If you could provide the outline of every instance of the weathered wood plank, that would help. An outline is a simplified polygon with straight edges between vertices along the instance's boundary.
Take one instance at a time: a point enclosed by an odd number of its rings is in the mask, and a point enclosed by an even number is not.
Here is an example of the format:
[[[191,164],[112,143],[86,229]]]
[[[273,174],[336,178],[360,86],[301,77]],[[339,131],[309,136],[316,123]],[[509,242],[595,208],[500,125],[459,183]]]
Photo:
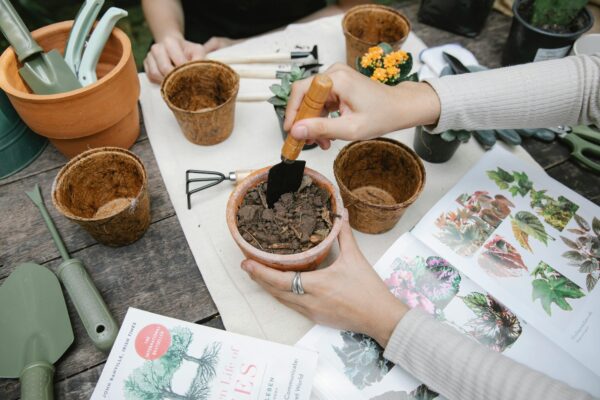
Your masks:
[[[545,169],[554,167],[568,160],[570,156],[570,150],[567,145],[564,144],[557,140],[553,142],[549,143],[544,142],[530,138],[528,138],[523,140],[523,146],[532,157]]]
[[[83,262],[114,316],[120,325],[129,306],[188,321],[204,321],[216,314],[217,310],[198,270],[177,219],[174,216],[152,224],[144,237],[132,245],[121,248],[111,248],[96,244],[72,255]],[[67,294],[67,304],[75,336],[75,342],[56,366],[55,380],[59,381],[76,375],[105,361],[106,355],[97,350],[90,341]],[[19,386],[17,380],[0,380],[0,399],[13,399],[18,397]],[[55,272],[60,262],[56,260],[45,264]],[[212,324],[219,324],[218,318]]]
[[[69,250],[73,252],[96,243],[94,239],[76,224],[59,215],[52,204],[50,195],[52,185],[58,169],[52,170],[22,179],[0,188],[0,256],[0,279],[8,275],[17,263],[28,261],[43,263],[59,256],[38,210],[25,194],[25,190],[30,190],[36,183],[40,184],[46,205],[56,224]],[[174,210],[171,204],[148,140],[133,145],[132,151],[138,155],[144,163],[148,174],[152,221],[156,221],[174,215]]]
[[[574,161],[569,159],[569,160],[547,170],[547,173],[551,176],[596,204],[600,205],[600,175],[594,173],[582,167]]]

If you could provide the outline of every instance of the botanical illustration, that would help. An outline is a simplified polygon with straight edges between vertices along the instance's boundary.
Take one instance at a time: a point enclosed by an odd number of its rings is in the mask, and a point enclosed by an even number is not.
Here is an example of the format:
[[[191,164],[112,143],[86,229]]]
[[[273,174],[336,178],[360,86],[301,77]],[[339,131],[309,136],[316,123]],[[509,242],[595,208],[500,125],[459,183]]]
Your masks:
[[[579,207],[579,206],[569,200],[563,196],[559,196],[557,200],[546,194],[546,190],[535,191],[533,188],[530,193],[530,205],[538,215],[540,215],[545,221],[547,223],[561,232],[569,222],[572,219]]]
[[[529,238],[530,236],[546,245],[547,245],[549,239],[552,240],[556,240],[548,234],[538,217],[527,211],[518,211],[515,216],[511,216],[511,223],[513,232],[515,237],[522,247],[531,252],[533,252],[529,244]]]
[[[429,313],[438,315],[448,304],[458,292],[461,279],[459,272],[441,257],[431,256],[426,259],[419,256],[409,260],[405,260],[398,258],[393,262],[391,275],[384,281],[392,293],[411,308],[419,308]]]
[[[494,171],[488,171],[486,172],[489,178],[495,182],[500,189],[507,190],[511,193],[513,197],[520,195],[521,197],[525,197],[533,187],[533,183],[529,179],[526,173],[514,171],[512,174],[499,167]]]
[[[381,381],[390,370],[394,367],[394,363],[387,360],[383,357],[383,348],[373,339],[366,335],[349,331],[340,331],[343,341],[343,347],[333,346],[334,350],[344,365],[344,372],[347,377],[358,389],[362,389],[373,384]]]
[[[471,309],[476,316],[465,324],[464,328],[466,333],[476,339],[477,341],[495,351],[502,352],[512,345],[519,337],[522,331],[521,325],[518,319],[514,313],[496,300],[492,296],[476,292],[472,292],[462,298],[465,305]]]
[[[567,229],[567,231],[576,235],[571,239],[561,236],[562,241],[571,249],[561,255],[569,260],[569,264],[577,267],[580,273],[586,274],[586,286],[588,291],[593,290],[600,278],[600,219],[593,217],[591,225],[583,218],[576,214],[575,219],[580,228]]]
[[[528,270],[524,263],[520,254],[514,246],[509,243],[501,236],[495,234],[494,238],[484,245],[484,250],[478,258],[478,263],[487,273],[501,277],[512,277],[521,276],[523,272]]]
[[[170,399],[193,400],[204,400],[209,398],[211,393],[210,389],[211,381],[215,378],[221,344],[217,342],[212,342],[205,347],[200,357],[193,356],[188,353],[188,349],[193,340],[193,334],[188,328],[177,327],[170,330],[171,338],[171,344],[167,352],[157,360],[147,361],[140,367],[134,370],[126,380],[124,389],[126,400],[151,400]],[[194,378],[189,388],[184,391],[179,391],[173,388],[172,383],[173,377],[184,361],[193,362],[196,369]]]
[[[493,227],[476,215],[464,208],[458,208],[455,212],[451,211],[446,213],[443,213],[436,219],[435,224],[440,230],[434,234],[438,239],[458,254],[464,256],[471,256],[478,250],[494,231]]]
[[[438,397],[439,394],[429,389],[426,385],[422,384],[410,392],[400,391],[390,391],[377,396],[370,399],[371,400],[432,400]]]
[[[494,228],[497,228],[501,223],[511,212],[510,208],[515,207],[513,203],[504,196],[500,194],[493,197],[486,191],[477,191],[472,194],[462,194],[455,200],[469,211],[487,223]]]
[[[569,311],[573,309],[566,299],[576,299],[585,296],[580,287],[544,262],[540,262],[531,275],[536,278],[532,283],[533,290],[532,297],[534,302],[539,299],[544,310],[551,317],[551,306],[554,302],[561,310]]]

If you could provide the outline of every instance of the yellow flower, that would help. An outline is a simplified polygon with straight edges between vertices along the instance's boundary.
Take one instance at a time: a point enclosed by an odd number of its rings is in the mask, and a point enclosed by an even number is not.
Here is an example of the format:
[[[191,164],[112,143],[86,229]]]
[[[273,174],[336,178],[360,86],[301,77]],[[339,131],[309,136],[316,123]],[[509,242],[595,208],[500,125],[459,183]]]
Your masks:
[[[386,67],[386,72],[389,78],[398,78],[396,77],[400,74],[400,70],[398,67],[392,66]]]
[[[399,65],[402,64],[408,60],[408,54],[401,50],[397,50],[399,51],[392,52],[385,56],[384,59],[384,65],[386,68]]]
[[[371,75],[371,79],[379,81],[385,83],[387,80],[388,76],[385,69],[383,68],[376,68],[374,71],[372,77]]]
[[[376,57],[373,58],[377,58],[382,56],[383,54],[383,49],[381,48],[382,47],[376,46],[368,49],[368,53]]]

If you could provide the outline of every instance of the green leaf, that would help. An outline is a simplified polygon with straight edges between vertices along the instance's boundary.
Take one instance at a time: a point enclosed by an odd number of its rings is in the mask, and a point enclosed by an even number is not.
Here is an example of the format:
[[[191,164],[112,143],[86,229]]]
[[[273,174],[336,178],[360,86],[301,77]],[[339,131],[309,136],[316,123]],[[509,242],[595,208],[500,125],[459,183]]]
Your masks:
[[[563,276],[559,274],[559,277],[553,277],[546,279],[537,279],[532,282],[533,289],[532,294],[533,301],[540,299],[541,305],[548,315],[551,315],[551,304],[554,303],[563,310],[568,311],[572,310],[571,306],[565,299],[569,298],[574,299],[581,298],[585,295],[578,286]],[[550,268],[550,270],[555,271]]]
[[[569,247],[575,250],[579,250],[580,248],[580,246],[578,244],[571,240],[565,237],[561,236],[560,236],[563,242]]]
[[[486,296],[484,294],[477,292],[472,292],[462,298],[464,302],[476,315],[480,315],[486,310],[488,305]]]
[[[587,260],[580,265],[579,272],[584,273],[592,273],[598,269],[594,262],[590,260]]]
[[[592,228],[595,234],[600,237],[600,219],[594,217],[592,221]]]
[[[276,96],[270,97],[267,101],[271,104],[278,107],[285,107],[287,104],[287,100],[282,99]]]
[[[496,142],[496,136],[495,131],[491,130],[477,130],[479,131],[474,131],[474,135],[475,139],[479,142],[484,149],[487,150],[494,146]],[[512,175],[511,180],[512,182]]]
[[[511,187],[510,187],[509,191],[512,195],[514,197],[518,194],[519,194],[520,191],[518,186],[513,186]]]
[[[456,140],[456,135],[455,131],[449,130],[442,132],[440,135],[441,138],[447,142],[451,142],[455,140]]]
[[[594,288],[599,279],[600,278],[595,277],[591,274],[588,274],[586,278],[586,286],[588,291],[592,291]]]
[[[514,216],[514,220],[519,226],[522,231],[527,234],[547,245],[548,239],[556,240],[546,232],[544,227],[538,217],[531,213],[527,211],[520,211]]]
[[[279,98],[287,100],[289,93],[284,90],[281,85],[277,84],[274,84],[269,87],[269,88],[272,92],[274,94]]]
[[[508,129],[497,129],[496,132],[497,136],[501,139],[506,143],[510,145],[517,145],[521,144],[521,138],[519,134],[514,130]]]
[[[297,65],[293,65],[291,69],[290,76],[290,81],[293,82],[294,82],[303,78],[303,74],[304,74],[301,68]]]
[[[403,81],[417,82],[419,81],[418,74],[416,73],[412,73],[403,79]]]
[[[577,214],[574,215],[575,220],[582,230],[589,232],[590,230],[590,226],[584,218]]]
[[[579,252],[574,250],[570,250],[562,254],[562,257],[566,258],[572,261],[579,262],[586,260],[586,257],[580,254]]]
[[[291,78],[290,74],[284,74],[281,80],[281,87],[284,92],[288,94],[288,97],[291,90]]]
[[[413,66],[413,61],[411,53],[407,53],[408,57],[408,58],[404,63],[400,64],[399,69],[400,67],[400,81],[404,81],[411,71]]]
[[[513,233],[515,237],[522,247],[531,252],[533,252],[528,242],[528,234],[523,231],[520,227],[518,223],[513,219],[511,222]]]
[[[379,47],[383,50],[384,54],[385,55],[386,55],[394,51],[392,46],[389,44],[385,42],[382,42],[378,44],[378,48]]]
[[[463,143],[467,143],[471,136],[471,135],[469,131],[464,130],[460,130],[456,132],[456,135],[457,139]]]

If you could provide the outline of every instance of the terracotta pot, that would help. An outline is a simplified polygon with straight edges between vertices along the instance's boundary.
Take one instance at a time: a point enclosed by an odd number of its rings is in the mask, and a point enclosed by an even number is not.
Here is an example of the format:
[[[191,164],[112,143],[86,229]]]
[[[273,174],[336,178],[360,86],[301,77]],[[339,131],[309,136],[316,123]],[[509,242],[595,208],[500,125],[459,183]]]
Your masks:
[[[108,40],[99,61],[97,69],[98,81],[82,88],[64,93],[48,95],[33,95],[18,73],[20,65],[12,48],[8,47],[0,57],[0,86],[7,94],[11,102],[25,123],[38,134],[48,137],[65,156],[71,157],[91,147],[113,145],[121,147],[130,147],[138,137],[140,129],[138,119],[133,117],[137,112],[137,100],[141,91],[129,39],[125,33],[116,27]],[[73,21],[66,21],[46,26],[31,33],[44,50],[57,49],[63,52]]]
[[[215,145],[225,140],[231,135],[233,128],[236,99],[239,88],[239,75],[227,65],[216,61],[204,60],[190,62],[176,68],[167,75],[163,81],[161,88],[162,97],[174,114],[186,138],[194,144],[205,145]]]
[[[394,227],[406,210],[418,197],[424,188],[426,172],[422,162],[414,151],[407,146],[395,140],[384,138],[352,142],[341,150],[334,162],[334,172],[345,206],[348,210],[350,225],[361,232],[375,234],[387,231]]]
[[[346,61],[349,66],[355,69],[357,57],[360,57],[366,53],[368,49],[382,42],[388,43],[396,50],[400,49],[401,45],[405,42],[411,29],[411,24],[407,17],[395,9],[387,6],[369,4],[356,6],[347,11],[342,22],[342,26],[346,41]]]
[[[55,179],[52,194],[53,204],[60,213],[81,226],[100,243],[113,247],[126,245],[136,241],[144,234],[150,223],[150,205],[148,192],[146,171],[142,162],[136,155],[124,149],[113,147],[104,147],[87,151],[74,158],[62,168]]]
[[[315,269],[327,256],[341,229],[342,220],[335,217],[332,229],[327,237],[315,247],[301,253],[285,255],[269,253],[258,249],[246,241],[239,232],[237,224],[237,212],[247,192],[261,183],[267,181],[269,166],[254,172],[238,184],[230,196],[226,210],[226,221],[233,238],[246,257],[276,269],[284,271],[303,271]],[[341,197],[331,182],[322,175],[307,167],[305,172],[316,184],[325,189],[331,194],[332,211],[340,216],[345,213]]]

